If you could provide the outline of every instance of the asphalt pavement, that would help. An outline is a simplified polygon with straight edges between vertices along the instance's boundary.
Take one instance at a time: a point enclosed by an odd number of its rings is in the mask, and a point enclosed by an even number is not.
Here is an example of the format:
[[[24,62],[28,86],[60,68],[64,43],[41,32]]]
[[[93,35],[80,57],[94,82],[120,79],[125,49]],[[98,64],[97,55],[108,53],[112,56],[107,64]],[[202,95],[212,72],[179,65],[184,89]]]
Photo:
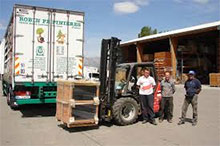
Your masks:
[[[149,124],[142,124],[140,121],[132,125],[126,126],[119,126],[109,123],[103,123],[98,127],[73,128],[71,129],[66,128],[56,121],[55,116],[55,105],[32,105],[24,106],[19,110],[14,111],[7,105],[5,96],[0,95],[0,146],[45,146],[63,146],[67,145],[76,146],[94,146],[117,145],[130,145],[134,146],[143,145],[173,146],[184,145],[189,145],[220,146],[220,88],[204,86],[198,100],[199,105],[198,108],[199,118],[197,126],[193,127],[191,123],[192,114],[191,105],[187,113],[188,122],[181,126],[177,125],[179,119],[184,98],[184,90],[182,85],[178,85],[177,90],[174,96],[174,114],[173,123],[169,123],[164,121],[156,126]]]

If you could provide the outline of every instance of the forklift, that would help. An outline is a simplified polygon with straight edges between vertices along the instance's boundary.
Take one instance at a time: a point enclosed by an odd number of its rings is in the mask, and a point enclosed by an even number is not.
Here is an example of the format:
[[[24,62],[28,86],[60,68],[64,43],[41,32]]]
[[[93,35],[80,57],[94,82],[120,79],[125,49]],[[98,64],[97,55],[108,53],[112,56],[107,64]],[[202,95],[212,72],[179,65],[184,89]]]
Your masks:
[[[114,120],[116,124],[121,125],[128,125],[133,123],[137,121],[139,115],[141,115],[141,107],[139,99],[138,90],[136,86],[137,79],[142,75],[140,71],[144,68],[149,68],[151,72],[151,75],[155,80],[157,84],[154,90],[154,112],[157,113],[159,112],[161,98],[161,94],[160,85],[158,80],[153,62],[133,63],[123,63],[123,56],[120,49],[120,39],[113,37],[110,39],[103,39],[101,46],[100,71],[99,79],[100,81],[100,93],[99,100],[100,98],[99,113],[99,121],[110,121]]]

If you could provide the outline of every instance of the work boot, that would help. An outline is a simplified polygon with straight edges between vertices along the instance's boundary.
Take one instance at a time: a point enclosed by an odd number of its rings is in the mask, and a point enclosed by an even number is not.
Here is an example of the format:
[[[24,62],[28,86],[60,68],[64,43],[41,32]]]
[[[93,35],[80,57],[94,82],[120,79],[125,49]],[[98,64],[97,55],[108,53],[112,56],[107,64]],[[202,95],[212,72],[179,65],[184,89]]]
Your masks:
[[[159,123],[162,123],[163,121],[163,119],[161,117],[159,120]]]
[[[192,122],[192,126],[196,126],[197,124],[197,122]]]
[[[172,119],[170,119],[166,120],[170,123],[172,123]]]
[[[192,120],[192,126],[196,126],[197,125],[197,121],[196,120]]]
[[[154,120],[153,119],[150,123],[154,125],[157,125],[156,121]]]
[[[178,124],[179,125],[185,124],[185,121],[181,120],[180,120]]]

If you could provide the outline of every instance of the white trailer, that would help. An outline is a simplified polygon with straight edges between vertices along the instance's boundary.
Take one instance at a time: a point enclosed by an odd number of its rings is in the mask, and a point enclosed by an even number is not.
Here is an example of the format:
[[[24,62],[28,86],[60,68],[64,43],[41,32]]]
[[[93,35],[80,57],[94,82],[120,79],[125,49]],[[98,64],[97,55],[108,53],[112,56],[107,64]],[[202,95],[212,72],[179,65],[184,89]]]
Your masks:
[[[1,77],[0,78],[2,79],[2,76],[4,72],[4,53],[5,43],[5,39],[3,39],[0,43],[0,75]]]
[[[56,103],[56,81],[59,79],[74,79],[74,77],[79,75],[82,76],[83,66],[84,31],[84,13],[75,11],[56,9],[22,5],[15,5],[13,11],[5,36],[5,44],[4,57],[5,71],[3,76],[4,94],[8,95],[8,102],[13,105],[26,104],[49,103]]]

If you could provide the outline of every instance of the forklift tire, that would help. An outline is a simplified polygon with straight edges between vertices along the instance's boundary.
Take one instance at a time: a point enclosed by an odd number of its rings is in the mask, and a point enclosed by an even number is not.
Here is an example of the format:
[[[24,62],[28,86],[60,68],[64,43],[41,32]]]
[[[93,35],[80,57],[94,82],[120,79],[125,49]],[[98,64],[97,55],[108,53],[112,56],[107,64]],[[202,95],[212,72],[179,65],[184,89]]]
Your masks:
[[[113,114],[114,120],[116,123],[117,124],[122,126],[131,124],[135,122],[136,122],[136,121],[138,117],[138,104],[136,100],[130,97],[126,97],[128,98],[120,98],[116,100],[113,106]]]

